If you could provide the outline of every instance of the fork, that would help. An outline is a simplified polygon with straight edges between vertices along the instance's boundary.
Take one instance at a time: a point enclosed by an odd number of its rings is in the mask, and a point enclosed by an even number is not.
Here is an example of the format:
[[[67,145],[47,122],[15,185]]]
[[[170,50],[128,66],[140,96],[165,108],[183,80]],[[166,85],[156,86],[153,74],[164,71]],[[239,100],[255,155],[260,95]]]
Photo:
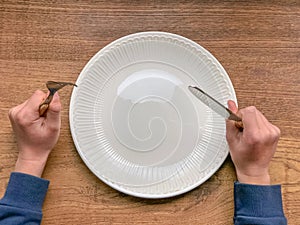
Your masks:
[[[47,81],[46,83],[46,87],[47,87],[50,93],[49,94],[45,100],[39,105],[39,115],[41,116],[45,116],[46,113],[52,100],[55,93],[62,88],[68,85],[69,85],[77,87],[77,85],[73,83],[69,82],[63,82]]]

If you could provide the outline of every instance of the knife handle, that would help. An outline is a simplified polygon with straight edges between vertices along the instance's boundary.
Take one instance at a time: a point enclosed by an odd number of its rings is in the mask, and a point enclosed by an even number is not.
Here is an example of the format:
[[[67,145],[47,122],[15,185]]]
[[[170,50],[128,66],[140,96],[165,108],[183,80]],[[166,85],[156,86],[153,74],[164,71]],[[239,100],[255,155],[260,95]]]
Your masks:
[[[242,132],[244,128],[243,126],[243,122],[241,120],[239,121],[235,121],[235,125],[237,129],[238,128],[240,132]]]

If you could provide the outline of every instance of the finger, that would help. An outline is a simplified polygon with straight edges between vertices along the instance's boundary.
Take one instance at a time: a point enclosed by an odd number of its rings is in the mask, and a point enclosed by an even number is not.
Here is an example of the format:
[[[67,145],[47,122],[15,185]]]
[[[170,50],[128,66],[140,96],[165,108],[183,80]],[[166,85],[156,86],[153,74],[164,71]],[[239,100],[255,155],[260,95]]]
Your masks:
[[[245,135],[250,134],[254,134],[261,130],[264,126],[264,124],[261,120],[260,116],[257,109],[253,106],[249,106],[239,111],[242,116],[243,120],[244,129],[244,133]]]
[[[236,140],[238,137],[239,133],[239,129],[237,129],[237,128],[234,121],[228,120],[226,120],[226,137],[228,142],[232,142]],[[238,111],[238,109],[234,101],[230,100],[228,102],[228,107],[232,112],[237,113]]]
[[[232,143],[236,141],[239,137],[239,133],[240,133],[239,129],[235,126],[235,122],[230,120],[226,120],[226,138],[228,142],[228,143]]]
[[[281,133],[279,128],[268,121],[268,119],[259,111],[257,112],[258,116],[258,119],[262,125],[260,128],[265,130],[263,132],[267,135],[271,135],[269,136],[271,140],[278,140],[280,136],[280,132]]]
[[[30,98],[21,104],[9,110],[9,118],[12,124],[12,125],[17,124],[26,126],[25,125],[31,122],[39,120],[39,116],[37,112],[38,105],[41,100],[45,95],[42,91],[38,90],[34,92]]]
[[[276,142],[277,143],[281,135],[281,131],[280,130],[277,126],[273,125],[272,126],[273,130],[272,128],[273,138]]]
[[[60,98],[58,94],[58,93],[57,91],[54,95],[52,100],[49,106],[49,110],[53,112],[60,112],[61,110],[61,105]]]
[[[231,100],[229,100],[228,103],[228,108],[235,114],[239,116],[241,115],[239,114],[237,106],[235,102]],[[237,129],[241,132],[243,131],[243,125],[242,121],[237,121],[234,123]]]
[[[261,124],[264,124],[266,128],[271,129],[273,128],[273,126],[268,120],[262,113],[262,111],[261,113],[258,109],[257,111],[259,121],[260,119]]]
[[[280,128],[274,125],[272,125],[275,133],[279,136],[281,135],[281,131]]]
[[[28,100],[27,100],[21,104],[18,105],[10,109],[8,113],[9,118],[11,122],[13,121],[16,116],[16,114],[22,110],[27,103]]]
[[[231,100],[228,100],[227,105],[228,103],[228,107],[233,113],[237,113],[238,112],[238,108],[235,102]]]
[[[13,115],[12,116],[16,113],[20,111],[25,107],[27,107],[31,108],[35,106],[36,105],[35,102],[38,101],[36,98],[40,99],[42,97],[40,96],[45,97],[44,95],[45,95],[42,91],[38,90],[34,92],[31,97],[22,103],[14,107],[9,110],[9,115]]]
[[[47,123],[48,126],[54,128],[54,129],[59,128],[60,128],[61,118],[60,119],[61,105],[60,98],[58,94],[58,92],[56,92],[53,97],[53,99],[49,106],[46,117]]]
[[[39,106],[43,100],[46,96],[46,95],[43,91],[39,90],[36,90],[33,94],[28,100],[25,106],[27,109],[27,110],[32,112],[33,113],[38,113]]]

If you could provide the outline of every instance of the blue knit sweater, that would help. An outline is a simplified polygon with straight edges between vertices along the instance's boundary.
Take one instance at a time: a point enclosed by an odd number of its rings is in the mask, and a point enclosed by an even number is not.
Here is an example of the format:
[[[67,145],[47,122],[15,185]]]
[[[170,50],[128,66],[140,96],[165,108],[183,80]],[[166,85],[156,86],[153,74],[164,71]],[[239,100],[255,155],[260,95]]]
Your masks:
[[[40,224],[42,217],[42,206],[45,198],[49,183],[49,181],[33,176],[20,173],[12,173],[4,196],[0,201],[0,225],[16,225],[27,224],[33,225]]]
[[[237,225],[253,224],[258,225],[286,225],[287,221],[284,215],[282,206],[281,187],[280,185],[254,185],[244,184],[237,182],[234,185],[234,201],[235,205],[234,220],[234,224]]]
[[[49,185],[49,181],[32,176],[20,173],[12,173],[4,196],[0,201],[0,225],[35,225],[41,223],[42,215],[42,205]],[[286,220],[283,213],[281,195],[281,185],[263,186],[242,184],[237,182],[234,185],[235,210],[234,219],[234,225],[250,224],[277,225],[283,225],[287,224]]]

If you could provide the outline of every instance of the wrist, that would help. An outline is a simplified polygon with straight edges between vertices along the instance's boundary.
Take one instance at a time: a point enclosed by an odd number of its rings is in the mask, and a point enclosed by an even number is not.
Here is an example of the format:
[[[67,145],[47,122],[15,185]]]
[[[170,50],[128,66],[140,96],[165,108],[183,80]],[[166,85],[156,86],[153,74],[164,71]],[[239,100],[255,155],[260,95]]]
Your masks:
[[[254,175],[249,175],[237,172],[237,178],[240,183],[248,184],[261,185],[270,185],[271,183],[271,181],[269,173],[261,174],[262,175],[258,175],[252,176]]]
[[[18,172],[27,174],[32,175],[37,177],[41,177],[45,168],[48,156],[44,158],[38,160],[34,160],[23,158],[19,156],[16,163],[15,168],[15,172]]]

